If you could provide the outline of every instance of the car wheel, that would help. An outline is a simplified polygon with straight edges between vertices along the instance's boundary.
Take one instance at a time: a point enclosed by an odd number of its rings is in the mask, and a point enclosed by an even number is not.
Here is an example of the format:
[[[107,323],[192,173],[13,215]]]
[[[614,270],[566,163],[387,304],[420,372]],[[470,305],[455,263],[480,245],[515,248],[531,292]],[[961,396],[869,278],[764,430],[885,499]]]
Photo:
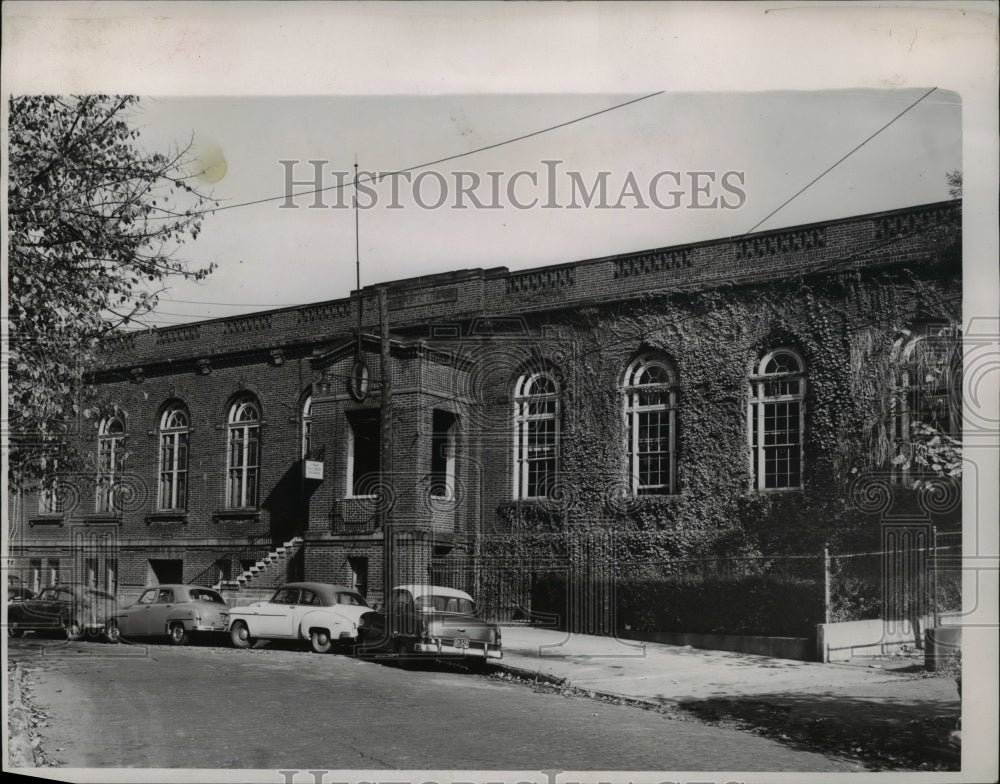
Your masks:
[[[242,649],[250,648],[254,644],[254,639],[250,636],[248,627],[244,621],[237,621],[233,623],[230,632],[230,638],[233,646]]]
[[[81,623],[78,620],[74,619],[64,624],[67,640],[72,641],[80,640],[84,635],[84,629]]]
[[[106,624],[104,630],[104,637],[107,642],[115,645],[121,641],[121,634],[120,629],[116,621],[110,619]]]
[[[169,629],[169,638],[171,645],[180,646],[184,645],[188,642],[189,636],[187,631],[182,623],[173,623]]]
[[[316,653],[324,654],[330,652],[334,646],[330,635],[328,631],[321,629],[311,630],[310,637],[312,650]]]

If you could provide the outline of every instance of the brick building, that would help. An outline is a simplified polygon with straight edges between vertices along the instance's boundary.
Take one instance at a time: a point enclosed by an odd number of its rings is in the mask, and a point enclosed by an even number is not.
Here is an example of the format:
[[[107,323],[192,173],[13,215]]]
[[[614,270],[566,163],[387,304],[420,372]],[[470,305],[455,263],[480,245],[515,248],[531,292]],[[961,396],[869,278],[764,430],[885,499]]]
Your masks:
[[[919,467],[909,442],[915,422],[957,436],[954,395],[957,370],[938,348],[961,321],[960,203],[949,202],[530,270],[471,269],[374,285],[343,299],[120,335],[93,376],[106,407],[76,429],[94,465],[48,491],[11,498],[13,566],[28,584],[44,585],[58,578],[90,581],[128,596],[152,581],[185,581],[263,590],[291,576],[356,585],[377,601],[385,584],[458,574],[475,591],[487,577],[478,569],[491,560],[503,571],[567,548],[568,532],[614,532],[617,559],[785,549],[860,530],[866,511],[850,504],[856,476],[884,476],[891,493],[905,493]],[[958,519],[954,507],[934,509],[935,519]],[[937,362],[932,373],[916,373],[920,363]]]

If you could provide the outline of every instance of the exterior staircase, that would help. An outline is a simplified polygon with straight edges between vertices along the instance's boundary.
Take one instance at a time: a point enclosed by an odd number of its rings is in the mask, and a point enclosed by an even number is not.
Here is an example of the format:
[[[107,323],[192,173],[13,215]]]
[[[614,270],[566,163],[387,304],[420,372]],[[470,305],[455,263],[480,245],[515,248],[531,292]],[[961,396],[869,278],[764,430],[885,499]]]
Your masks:
[[[281,545],[277,547],[233,579],[220,581],[213,587],[217,590],[224,591],[228,593],[236,593],[258,589],[269,590],[277,587],[281,583],[287,581],[287,562],[297,554],[301,548],[304,540],[300,537],[295,537]],[[280,566],[286,568],[275,568]]]

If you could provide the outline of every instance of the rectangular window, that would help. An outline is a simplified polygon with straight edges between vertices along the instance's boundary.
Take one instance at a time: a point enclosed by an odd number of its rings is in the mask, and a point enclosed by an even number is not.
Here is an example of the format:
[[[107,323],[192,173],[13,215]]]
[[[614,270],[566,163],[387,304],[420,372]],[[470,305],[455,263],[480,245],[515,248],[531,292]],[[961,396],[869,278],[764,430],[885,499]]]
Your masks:
[[[42,588],[42,563],[41,559],[31,559],[29,563],[29,575],[28,588],[36,593]]]
[[[98,558],[86,558],[84,563],[85,571],[85,585],[90,588],[97,588],[98,572]]]
[[[229,473],[229,490],[227,502],[230,508],[255,507],[257,502],[259,430],[256,426],[230,428]]]
[[[41,488],[39,494],[38,513],[41,515],[61,515],[63,512],[63,503],[62,494],[58,482],[56,481],[51,485]]]
[[[363,556],[350,556],[348,560],[351,573],[351,577],[350,586],[363,596],[367,598],[368,568],[368,558]]]
[[[454,498],[455,464],[455,442],[456,418],[453,413],[435,409],[432,415],[432,444],[430,493],[432,497],[450,499]]]
[[[53,558],[47,559],[47,586],[57,585],[59,583],[60,575],[60,564],[59,559]]]
[[[147,584],[152,585],[179,583],[183,583],[183,559],[149,559],[148,564]]]
[[[160,443],[160,472],[158,508],[162,511],[169,510],[182,510],[186,508],[186,483],[188,463],[188,431],[183,431],[162,433]]]
[[[802,359],[792,349],[779,349],[768,354],[761,360],[756,373],[751,379],[748,412],[748,434],[751,457],[753,488],[757,490],[782,490],[802,487],[804,457],[803,442],[806,381]]]
[[[376,409],[349,413],[350,435],[348,461],[348,475],[350,483],[348,494],[352,496],[371,496],[376,494],[379,480],[381,454],[380,445],[380,426],[379,413]]]
[[[109,594],[116,595],[117,591],[117,584],[118,564],[117,559],[109,558],[105,560],[104,583],[104,588]]]

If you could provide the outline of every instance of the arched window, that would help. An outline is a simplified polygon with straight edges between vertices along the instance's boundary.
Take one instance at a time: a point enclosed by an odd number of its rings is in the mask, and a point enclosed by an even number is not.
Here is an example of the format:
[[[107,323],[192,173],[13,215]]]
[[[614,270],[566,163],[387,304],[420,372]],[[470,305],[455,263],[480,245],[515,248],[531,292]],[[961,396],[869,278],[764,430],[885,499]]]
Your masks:
[[[960,444],[962,421],[961,390],[962,358],[962,341],[960,329],[955,326],[937,325],[906,332],[896,343],[894,352],[895,386],[893,400],[895,452],[893,462],[893,470],[897,480],[907,485],[918,479],[959,470],[961,457]]]
[[[623,385],[630,483],[632,495],[653,494],[667,494],[675,492],[676,463],[675,452],[676,435],[675,418],[677,387],[675,375],[666,359],[655,354],[645,353],[636,358],[627,368],[623,380]]]
[[[116,504],[117,487],[121,480],[124,460],[124,444],[126,428],[122,419],[115,416],[103,419],[99,425],[98,438],[97,470],[95,511],[99,513],[114,513],[118,511]]]
[[[515,411],[514,497],[521,499],[545,497],[554,492],[558,471],[559,437],[559,384],[550,374],[535,372],[523,375],[517,382],[514,393]]]
[[[797,353],[786,347],[767,353],[760,362],[750,382],[750,398],[748,410],[749,441],[751,450],[754,489],[761,490],[799,488],[802,484],[805,381],[805,365]]]
[[[312,454],[312,414],[311,410],[312,404],[312,394],[305,396],[301,411],[301,458],[305,460],[309,458]]]
[[[167,407],[161,416],[159,427],[159,468],[158,511],[182,510],[186,509],[187,479],[188,468],[189,418],[187,410],[182,404],[176,403]]]
[[[227,508],[255,508],[257,504],[259,472],[259,439],[260,409],[255,399],[248,394],[236,400],[230,408],[228,420],[228,451]]]

